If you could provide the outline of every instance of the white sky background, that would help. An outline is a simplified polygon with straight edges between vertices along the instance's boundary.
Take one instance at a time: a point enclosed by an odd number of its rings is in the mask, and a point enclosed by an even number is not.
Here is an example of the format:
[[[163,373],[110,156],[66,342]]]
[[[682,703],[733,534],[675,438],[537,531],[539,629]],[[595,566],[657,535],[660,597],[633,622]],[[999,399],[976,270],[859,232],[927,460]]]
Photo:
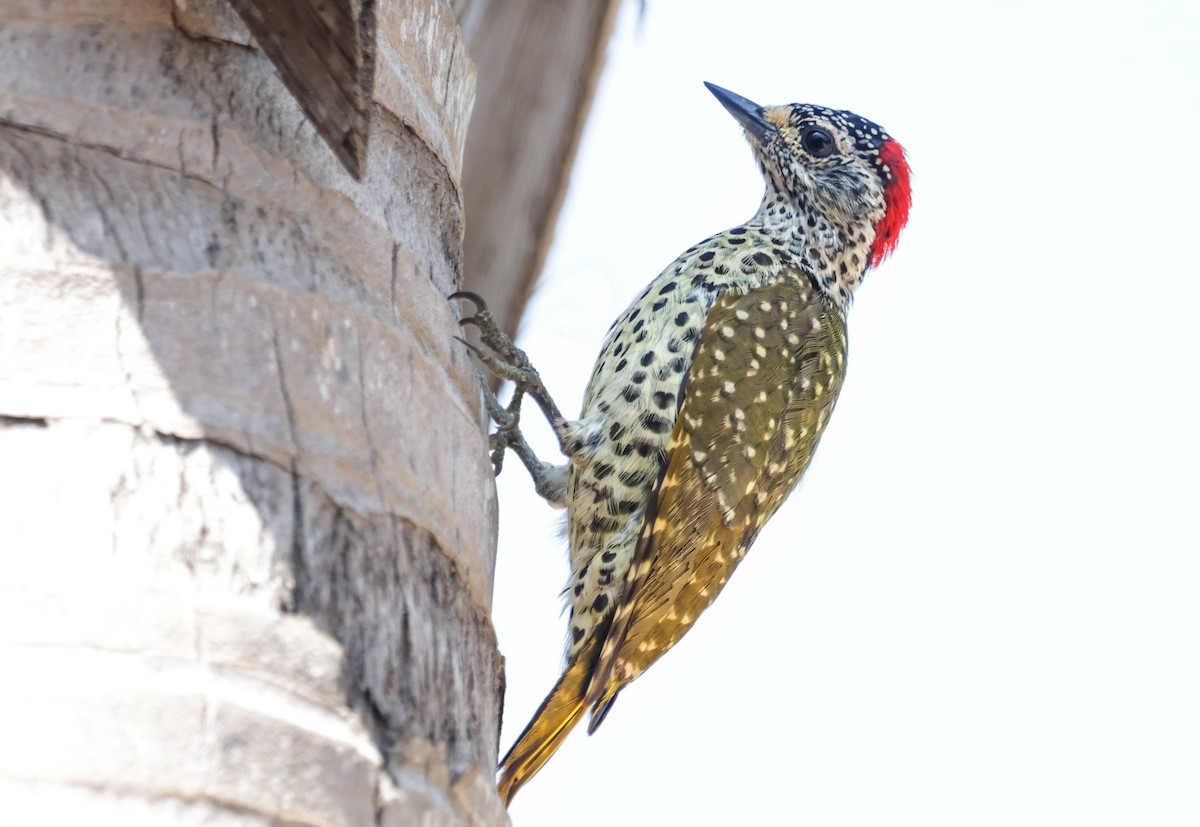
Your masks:
[[[1200,824],[1200,380],[1200,262],[1200,3],[1175,2],[965,4],[873,2],[650,2],[639,35],[636,2],[623,8],[544,278],[527,315],[521,340],[564,410],[575,414],[603,334],[634,295],[684,248],[753,214],[763,188],[738,125],[700,83],[707,79],[764,104],[803,101],[850,109],[881,124],[909,150],[915,206],[896,255],[869,276],[851,312],[848,383],[810,471],[716,602],[684,641],[623,693],[602,728],[589,739],[581,727],[513,804],[516,827],[540,825],[1193,825]],[[509,678],[501,750],[505,752],[558,676],[566,627],[559,595],[568,575],[558,522],[513,456],[501,478],[501,522],[495,617]],[[530,403],[524,422],[543,458],[555,457],[552,439]]]

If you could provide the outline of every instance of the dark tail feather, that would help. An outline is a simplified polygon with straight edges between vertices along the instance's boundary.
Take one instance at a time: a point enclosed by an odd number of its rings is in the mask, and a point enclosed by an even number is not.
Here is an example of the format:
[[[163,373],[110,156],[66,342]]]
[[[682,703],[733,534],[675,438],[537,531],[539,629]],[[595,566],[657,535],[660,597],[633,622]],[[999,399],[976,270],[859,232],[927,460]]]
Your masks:
[[[596,702],[592,709],[588,729],[587,731],[589,736],[593,734],[603,722],[616,700],[618,692],[613,692],[611,695]]]
[[[500,764],[499,793],[507,805],[518,790],[534,776],[555,752],[578,721],[584,709],[584,701],[599,645],[593,644],[576,653],[553,689],[541,705],[534,717]]]

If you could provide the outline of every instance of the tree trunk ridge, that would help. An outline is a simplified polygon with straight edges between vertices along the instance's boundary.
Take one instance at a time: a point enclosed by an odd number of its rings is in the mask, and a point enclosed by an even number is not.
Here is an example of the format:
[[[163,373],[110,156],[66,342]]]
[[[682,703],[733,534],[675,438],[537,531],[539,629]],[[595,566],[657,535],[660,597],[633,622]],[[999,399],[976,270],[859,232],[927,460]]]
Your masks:
[[[364,180],[356,184],[336,161],[227,4],[214,0],[17,1],[0,11],[0,469],[1,612],[7,680],[0,705],[0,796],[20,823],[505,824],[493,776],[503,677],[489,614],[497,514],[473,366],[455,341],[454,311],[443,298],[462,283],[462,148],[475,80],[454,16],[437,0],[381,4],[372,135]]]

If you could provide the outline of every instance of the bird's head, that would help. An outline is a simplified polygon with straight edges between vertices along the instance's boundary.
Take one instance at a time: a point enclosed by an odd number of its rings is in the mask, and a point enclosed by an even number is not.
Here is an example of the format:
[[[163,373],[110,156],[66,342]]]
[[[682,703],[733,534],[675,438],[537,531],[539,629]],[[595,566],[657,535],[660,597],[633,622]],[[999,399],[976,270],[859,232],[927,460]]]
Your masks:
[[[850,112],[806,104],[764,107],[714,84],[705,84],[746,130],[767,183],[767,194],[762,206],[763,218],[768,221],[775,217],[806,221],[805,235],[833,233],[845,250],[863,249],[860,272],[881,262],[894,248],[907,219],[911,203],[910,172],[903,148],[876,124]]]

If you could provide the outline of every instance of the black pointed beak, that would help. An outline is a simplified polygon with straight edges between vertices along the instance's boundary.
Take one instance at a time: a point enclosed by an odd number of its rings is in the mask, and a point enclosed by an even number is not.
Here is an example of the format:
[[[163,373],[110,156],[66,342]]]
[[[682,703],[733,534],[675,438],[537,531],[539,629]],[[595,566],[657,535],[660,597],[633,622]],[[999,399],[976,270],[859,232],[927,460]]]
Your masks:
[[[746,129],[760,141],[764,140],[768,132],[772,131],[776,128],[762,117],[762,107],[750,100],[714,84],[705,82],[706,87],[739,122]]]

